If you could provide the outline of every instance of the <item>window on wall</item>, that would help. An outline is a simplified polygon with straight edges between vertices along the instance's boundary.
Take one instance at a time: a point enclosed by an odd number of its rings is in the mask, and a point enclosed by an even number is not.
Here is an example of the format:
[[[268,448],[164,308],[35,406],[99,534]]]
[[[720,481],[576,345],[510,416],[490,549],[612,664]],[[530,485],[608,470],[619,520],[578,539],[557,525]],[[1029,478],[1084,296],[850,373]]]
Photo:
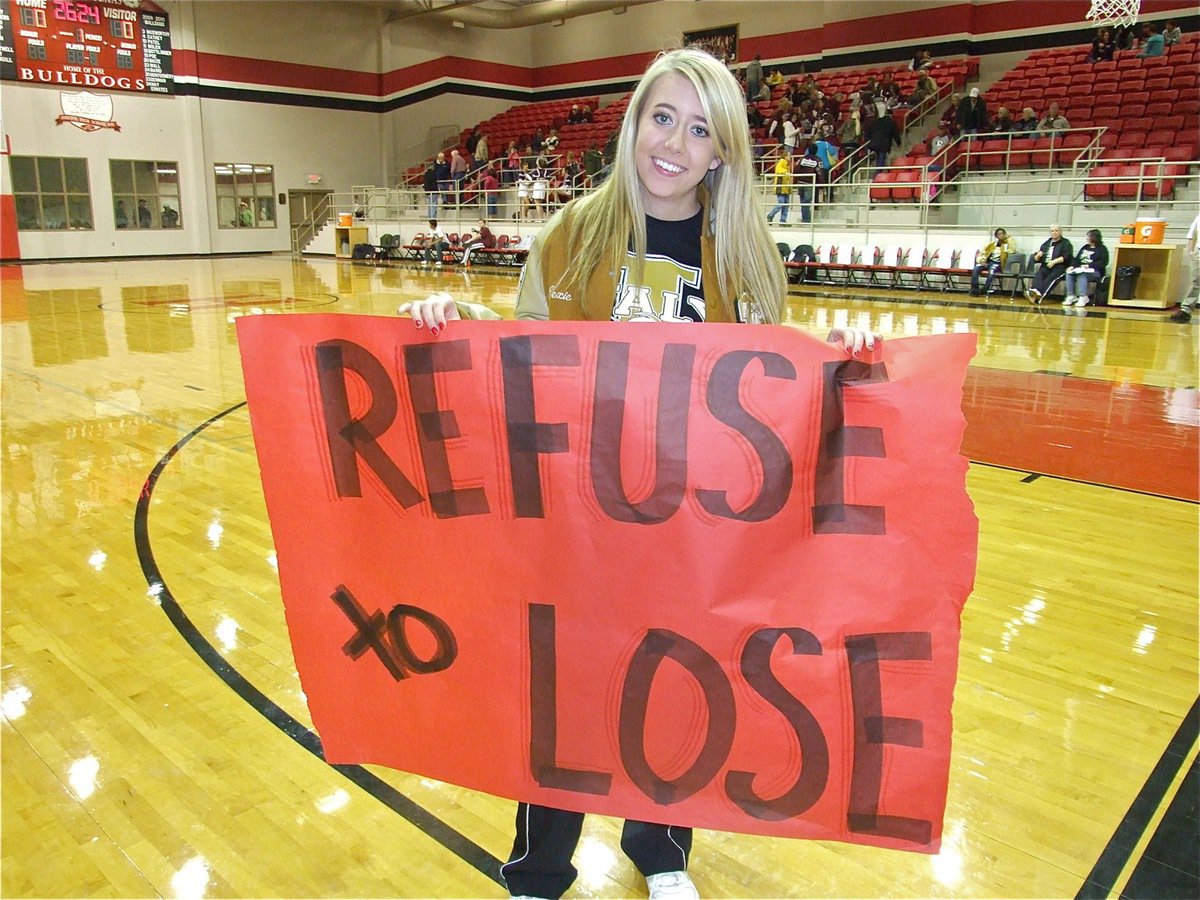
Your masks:
[[[10,172],[18,230],[92,230],[94,226],[87,165],[87,160],[80,158],[15,156],[10,156]]]
[[[218,163],[214,165],[218,222],[220,228],[242,228],[246,227],[273,228],[276,224],[275,193],[273,166],[260,164],[238,163]]]
[[[178,165],[174,162],[134,160],[110,160],[110,173],[112,188],[115,225],[117,229],[169,229],[182,227]]]

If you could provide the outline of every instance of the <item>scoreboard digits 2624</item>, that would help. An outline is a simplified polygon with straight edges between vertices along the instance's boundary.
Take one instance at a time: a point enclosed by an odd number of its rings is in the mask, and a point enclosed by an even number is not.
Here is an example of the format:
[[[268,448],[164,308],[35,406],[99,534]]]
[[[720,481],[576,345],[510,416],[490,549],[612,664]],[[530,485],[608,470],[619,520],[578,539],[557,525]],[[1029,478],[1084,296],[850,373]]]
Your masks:
[[[173,91],[169,24],[165,11],[147,0],[0,0],[0,79],[66,87],[168,93]]]

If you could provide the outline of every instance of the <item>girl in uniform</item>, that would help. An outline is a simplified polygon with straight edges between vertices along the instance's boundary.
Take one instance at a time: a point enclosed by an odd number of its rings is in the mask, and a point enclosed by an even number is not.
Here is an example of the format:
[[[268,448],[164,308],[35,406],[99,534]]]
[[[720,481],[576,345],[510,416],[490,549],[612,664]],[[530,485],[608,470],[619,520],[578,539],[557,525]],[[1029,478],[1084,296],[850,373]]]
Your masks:
[[[724,65],[702,50],[687,48],[663,53],[650,66],[633,95],[622,125],[611,175],[598,190],[570,202],[545,225],[531,247],[518,287],[516,318],[678,322],[780,322],[787,284],[778,249],[753,201],[754,175],[744,99],[737,81]],[[578,874],[570,862],[583,825],[583,814],[522,803],[518,807],[514,848],[502,871],[512,895],[559,898]],[[620,845],[645,877],[651,898],[697,898],[697,892],[686,870],[693,839],[690,828],[627,820]],[[397,310],[437,335],[454,318],[500,318],[479,304],[455,303],[449,295],[437,294]],[[851,352],[873,347],[874,335],[851,329],[835,329],[828,338]],[[698,285],[694,291],[677,291],[679,283]]]

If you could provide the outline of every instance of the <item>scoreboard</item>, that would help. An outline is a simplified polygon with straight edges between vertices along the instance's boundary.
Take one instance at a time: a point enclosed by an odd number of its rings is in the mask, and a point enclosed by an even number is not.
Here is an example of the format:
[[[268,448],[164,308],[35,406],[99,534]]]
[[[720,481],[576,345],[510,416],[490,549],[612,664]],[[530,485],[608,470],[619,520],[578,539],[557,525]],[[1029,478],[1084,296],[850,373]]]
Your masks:
[[[0,0],[0,79],[53,86],[172,94],[173,88],[169,18],[160,7],[144,0]]]

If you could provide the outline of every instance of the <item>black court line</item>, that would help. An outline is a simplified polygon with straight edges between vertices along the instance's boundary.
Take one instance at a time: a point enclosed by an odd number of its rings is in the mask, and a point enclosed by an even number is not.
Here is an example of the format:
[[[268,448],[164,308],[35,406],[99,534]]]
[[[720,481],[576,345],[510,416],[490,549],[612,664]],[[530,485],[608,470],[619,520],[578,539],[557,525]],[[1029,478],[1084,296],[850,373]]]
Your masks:
[[[1109,896],[1115,888],[1117,879],[1129,860],[1137,844],[1165,799],[1166,794],[1185,762],[1187,752],[1200,736],[1200,697],[1197,697],[1154,768],[1076,895],[1076,900],[1100,900]],[[1173,849],[1182,854],[1195,854],[1195,844],[1189,842],[1188,846]]]
[[[324,761],[319,736],[292,717],[239,673],[200,632],[179,605],[168,587],[156,562],[149,537],[149,517],[150,503],[156,484],[169,463],[183,447],[206,428],[246,405],[243,401],[211,417],[180,439],[157,463],[145,481],[138,499],[134,520],[134,539],[140,564],[150,590],[174,627],[205,664],[246,702],[276,727],[306,750]],[[500,872],[501,861],[368,770],[358,765],[332,765],[333,768],[474,868],[500,885],[504,885]]]
[[[1022,483],[1032,483],[1037,478],[1046,478],[1054,480],[1125,492],[1145,496],[1158,498],[1196,505],[1197,501],[1168,494],[1139,489],[1050,473],[1030,473],[1028,469],[1015,467],[976,459],[968,457],[970,465],[999,469],[1014,472],[1024,472],[1028,476],[1022,479]]]

